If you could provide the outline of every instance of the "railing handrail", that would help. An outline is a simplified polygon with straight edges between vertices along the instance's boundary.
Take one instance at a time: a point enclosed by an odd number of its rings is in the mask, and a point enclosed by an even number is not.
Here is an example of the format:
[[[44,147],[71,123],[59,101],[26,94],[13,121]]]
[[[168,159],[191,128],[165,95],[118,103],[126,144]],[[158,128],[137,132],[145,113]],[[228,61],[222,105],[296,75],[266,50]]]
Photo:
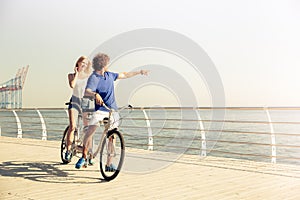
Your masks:
[[[241,153],[207,148],[206,144],[213,142],[221,144],[224,143],[228,143],[231,145],[245,145],[271,147],[272,155],[260,155],[263,157],[271,158],[271,162],[276,163],[276,158],[281,158],[288,159],[288,156],[277,155],[277,149],[282,147],[296,149],[297,153],[300,146],[297,144],[278,143],[277,137],[292,137],[291,140],[293,140],[300,137],[300,133],[284,132],[285,131],[276,132],[274,125],[300,125],[300,121],[282,120],[272,121],[269,111],[272,110],[279,110],[288,111],[292,110],[299,111],[300,107],[216,107],[212,108],[208,107],[137,107],[132,110],[142,111],[142,117],[127,117],[122,120],[143,121],[143,125],[122,125],[121,129],[125,130],[125,136],[134,137],[132,134],[126,134],[126,129],[130,129],[134,128],[139,129],[143,129],[147,135],[143,136],[147,142],[148,150],[154,150],[154,147],[164,146],[153,141],[162,139],[173,140],[173,136],[160,136],[153,133],[157,130],[174,131],[193,132],[197,133],[197,137],[192,138],[201,143],[200,147],[187,147],[190,149],[196,149],[201,151],[201,156],[206,156],[206,151],[215,152],[226,152],[229,154],[234,154],[244,156],[251,155],[260,156],[258,155],[249,153]],[[6,121],[4,125],[0,123],[2,136],[6,129],[10,129],[5,124],[11,125],[17,123],[17,137],[22,138],[23,136],[23,132],[32,131],[37,131],[42,130],[42,139],[52,138],[48,133],[52,131],[56,132],[61,131],[57,126],[68,125],[63,122],[57,122],[53,121],[58,117],[49,115],[43,117],[44,111],[64,111],[66,114],[67,108],[24,108],[22,109],[0,109],[0,111],[6,111],[14,113],[10,115],[0,115],[0,120],[6,118],[15,118],[15,121]],[[256,110],[263,111],[267,117],[268,120],[248,120],[218,119],[204,119],[200,117],[201,110],[214,110],[219,109],[243,111],[244,110]],[[146,113],[152,110],[195,110],[198,117],[189,119],[190,118],[172,118],[152,117]],[[214,133],[247,135],[265,135],[269,137],[268,142],[246,141],[225,140],[208,138],[207,135],[214,134]],[[207,125],[207,123],[211,124],[216,123],[228,124],[232,123],[239,124],[250,124],[246,127],[261,124],[269,126],[262,126],[265,128],[269,127],[269,131],[254,130],[254,131],[245,130],[245,131],[237,129],[238,126],[233,126],[233,128],[225,128],[215,129]],[[152,124],[159,121],[168,122],[179,121],[183,123],[193,122],[193,127],[184,126],[176,127],[169,127],[171,124],[164,125],[163,127],[154,125]],[[33,115],[25,115],[19,114],[23,111],[29,111],[35,111]],[[182,140],[189,140],[190,138],[178,135],[175,139]],[[174,145],[170,145],[169,147],[176,148],[186,148]],[[28,119],[34,119],[40,119],[33,122],[29,122]],[[68,124],[67,114],[63,115]],[[300,158],[293,157],[290,159],[299,160]],[[51,125],[56,127],[55,129],[50,129]],[[134,144],[137,145],[144,146],[144,144]],[[45,119],[51,119],[51,122]],[[194,125],[198,123],[198,127]],[[131,141],[126,144],[131,144]],[[24,121],[21,119],[27,119]],[[265,138],[264,136],[260,138]]]
[[[257,106],[255,107],[249,107],[245,106],[245,107],[240,106],[234,107],[208,107],[210,106],[204,107],[188,107],[190,106],[184,107],[170,107],[166,106],[164,107],[134,107],[131,109],[136,110],[164,110],[162,109],[171,110],[217,110],[221,109],[230,110],[265,110],[266,108],[269,110],[300,110],[300,106],[280,106],[262,107]],[[10,108],[5,108],[7,109],[0,108],[0,111],[9,111],[14,110],[18,111],[23,110],[64,110],[67,108],[63,107],[24,107],[22,108],[14,108],[16,109]]]

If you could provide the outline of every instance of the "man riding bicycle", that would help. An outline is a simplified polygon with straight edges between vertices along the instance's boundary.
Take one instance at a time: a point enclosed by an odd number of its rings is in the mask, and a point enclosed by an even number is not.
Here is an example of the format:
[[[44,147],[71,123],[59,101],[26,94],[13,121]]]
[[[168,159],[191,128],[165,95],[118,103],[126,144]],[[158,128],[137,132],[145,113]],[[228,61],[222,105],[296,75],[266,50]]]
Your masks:
[[[118,79],[123,79],[130,78],[137,75],[148,75],[149,70],[143,70],[131,72],[126,72],[116,73],[108,71],[108,65],[110,59],[108,55],[102,53],[98,53],[93,59],[92,64],[94,71],[90,76],[88,80],[85,92],[85,96],[90,96],[95,98],[95,110],[89,123],[89,127],[84,137],[83,144],[83,150],[82,157],[78,161],[75,166],[79,170],[82,166],[86,167],[88,162],[92,165],[92,157],[87,160],[88,148],[91,144],[93,135],[99,125],[99,121],[102,121],[104,118],[109,116],[109,111],[103,105],[103,103],[110,108],[117,110],[117,106],[115,98],[114,89],[114,82]],[[106,167],[107,170],[115,170],[115,166],[111,165]]]

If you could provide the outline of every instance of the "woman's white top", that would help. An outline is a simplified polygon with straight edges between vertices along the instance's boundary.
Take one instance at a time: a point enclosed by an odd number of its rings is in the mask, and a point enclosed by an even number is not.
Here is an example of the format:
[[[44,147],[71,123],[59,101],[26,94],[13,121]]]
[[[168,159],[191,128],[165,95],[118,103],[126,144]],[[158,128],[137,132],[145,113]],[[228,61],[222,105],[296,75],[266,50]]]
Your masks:
[[[88,78],[83,79],[79,79],[77,78],[75,86],[73,89],[73,96],[75,96],[79,98],[82,98],[84,95],[85,90],[87,83]]]

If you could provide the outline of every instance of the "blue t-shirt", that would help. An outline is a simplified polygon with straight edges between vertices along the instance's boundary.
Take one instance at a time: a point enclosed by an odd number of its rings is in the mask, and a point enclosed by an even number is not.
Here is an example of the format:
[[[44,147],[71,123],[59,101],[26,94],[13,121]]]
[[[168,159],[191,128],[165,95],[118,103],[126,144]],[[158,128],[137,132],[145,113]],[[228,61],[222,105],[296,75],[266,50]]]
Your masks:
[[[86,88],[98,93],[102,98],[105,104],[110,108],[117,109],[117,106],[114,93],[114,82],[118,77],[118,73],[109,72],[105,72],[103,76],[99,74],[94,71],[88,79]],[[108,111],[105,107],[95,104],[95,110],[106,111]]]

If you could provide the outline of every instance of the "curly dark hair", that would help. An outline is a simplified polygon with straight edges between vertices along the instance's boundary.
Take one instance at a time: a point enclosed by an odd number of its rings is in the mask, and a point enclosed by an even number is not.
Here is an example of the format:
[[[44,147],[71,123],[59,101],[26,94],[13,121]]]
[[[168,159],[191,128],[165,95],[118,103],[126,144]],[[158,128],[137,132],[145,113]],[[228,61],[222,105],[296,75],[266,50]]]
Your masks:
[[[93,59],[92,66],[94,70],[102,70],[104,66],[105,67],[107,65],[108,65],[110,59],[109,56],[103,53],[98,53]]]

